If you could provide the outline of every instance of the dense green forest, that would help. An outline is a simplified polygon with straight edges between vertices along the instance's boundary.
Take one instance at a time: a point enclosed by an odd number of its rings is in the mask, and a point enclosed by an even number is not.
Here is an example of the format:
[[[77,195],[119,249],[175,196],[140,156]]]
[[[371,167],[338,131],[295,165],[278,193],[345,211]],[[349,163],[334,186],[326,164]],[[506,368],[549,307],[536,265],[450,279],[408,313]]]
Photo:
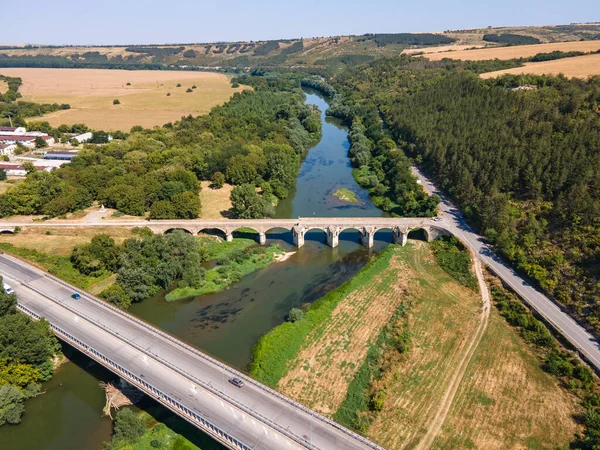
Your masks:
[[[227,181],[236,186],[251,186],[252,194],[238,196],[241,202],[234,211],[246,211],[246,202],[252,205],[252,217],[262,217],[272,212],[272,205],[288,195],[289,190],[294,184],[301,154],[321,133],[318,110],[303,104],[304,95],[297,86],[286,90],[270,87],[235,94],[229,102],[212,110],[210,114],[195,118],[186,116],[178,122],[149,130],[136,127],[126,140],[113,140],[109,145],[84,149],[69,165],[51,172],[31,172],[25,181],[0,196],[0,216],[4,217],[15,214],[43,214],[49,216],[58,216],[87,207],[95,200],[129,215],[143,215],[148,212],[151,218],[194,218],[199,215],[201,206],[197,195],[200,188],[198,180],[211,180],[215,172],[223,173]],[[256,192],[255,186],[260,188],[260,194]],[[239,193],[248,193],[243,188]]]
[[[8,89],[4,94],[0,94],[0,126],[7,126],[11,123],[15,126],[25,126],[25,118],[37,116],[41,113],[43,114],[61,110],[70,109],[70,105],[66,104],[42,104],[31,102],[26,102],[18,99],[22,97],[18,90],[22,83],[22,79],[17,77],[11,77],[0,75],[0,81],[4,81],[8,84]]]
[[[0,426],[6,424],[16,424],[20,422],[25,409],[24,401],[39,394],[41,390],[40,382],[47,381],[52,378],[54,366],[52,359],[54,355],[60,353],[60,345],[50,330],[48,323],[43,319],[39,321],[33,321],[23,313],[17,311],[17,300],[15,294],[6,294],[2,287],[2,280],[0,276]]]
[[[369,65],[347,70],[336,78],[339,89],[349,92],[345,104],[377,106],[397,143],[427,171],[437,178],[440,185],[460,206],[469,222],[483,233],[499,252],[546,291],[600,330],[600,77],[588,81],[544,76],[508,76],[491,80],[482,80],[472,73],[472,66],[437,66],[433,63],[421,65],[405,58],[377,61]],[[524,84],[535,86],[532,90],[512,90]]]
[[[531,36],[515,34],[507,33],[503,34],[485,34],[482,40],[490,42],[506,44],[511,45],[524,45],[539,44],[540,40]]]
[[[372,40],[376,42],[378,46],[383,46],[391,44],[416,45],[438,45],[449,44],[456,41],[453,38],[439,34],[427,33],[383,33],[379,34],[368,34],[364,35],[366,39]]]

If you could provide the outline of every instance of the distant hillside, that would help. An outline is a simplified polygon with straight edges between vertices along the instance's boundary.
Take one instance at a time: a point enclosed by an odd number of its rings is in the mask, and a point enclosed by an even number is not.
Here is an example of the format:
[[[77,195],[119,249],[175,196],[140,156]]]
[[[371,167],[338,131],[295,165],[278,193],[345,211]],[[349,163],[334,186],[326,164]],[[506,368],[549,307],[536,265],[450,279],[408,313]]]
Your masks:
[[[82,47],[76,46],[57,47],[53,46],[0,46],[0,67],[83,67],[140,69],[249,68],[279,66],[292,67],[303,67],[326,70],[330,73],[344,66],[358,64],[379,57],[393,56],[405,51],[417,52],[435,46],[440,49],[462,49],[472,47],[493,47],[523,43],[538,42],[543,43],[600,39],[600,24],[573,24],[568,25],[537,27],[511,27],[445,31],[440,33],[390,33],[284,40],[163,45]]]

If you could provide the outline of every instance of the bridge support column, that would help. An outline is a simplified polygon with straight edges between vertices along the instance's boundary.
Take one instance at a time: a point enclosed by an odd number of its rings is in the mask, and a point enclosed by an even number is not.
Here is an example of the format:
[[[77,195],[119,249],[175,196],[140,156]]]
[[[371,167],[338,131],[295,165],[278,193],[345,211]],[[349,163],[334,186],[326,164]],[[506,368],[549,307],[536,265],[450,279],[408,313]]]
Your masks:
[[[369,248],[373,247],[374,243],[374,238],[375,230],[371,227],[364,227],[360,234],[361,241],[362,245],[367,246],[365,247]]]
[[[227,233],[226,236],[226,242],[232,242],[233,240],[233,234],[231,233]]]
[[[259,244],[261,245],[265,245],[266,243],[266,234],[264,233],[259,233],[258,240]]]
[[[402,246],[406,245],[408,236],[408,230],[401,230],[397,228],[393,230],[393,240],[395,244],[401,244]]]
[[[338,246],[340,229],[336,227],[331,226],[327,228],[327,243],[330,247],[334,248]]]
[[[294,244],[297,248],[301,248],[304,245],[305,241],[305,233],[306,231],[304,227],[300,225],[298,225],[293,227],[293,238]]]

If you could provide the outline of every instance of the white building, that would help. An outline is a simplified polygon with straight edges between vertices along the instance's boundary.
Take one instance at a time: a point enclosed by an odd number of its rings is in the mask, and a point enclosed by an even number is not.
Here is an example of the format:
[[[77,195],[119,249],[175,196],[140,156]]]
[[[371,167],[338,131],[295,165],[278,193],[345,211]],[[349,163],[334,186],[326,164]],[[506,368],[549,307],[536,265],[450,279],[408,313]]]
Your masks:
[[[8,177],[9,176],[26,176],[27,172],[24,167],[20,164],[10,163],[0,163],[0,169],[4,169]],[[37,170],[51,171],[54,167],[39,165],[34,164]]]
[[[26,133],[26,128],[22,127],[0,127],[0,134],[5,135],[25,135]]]
[[[70,139],[74,139],[77,140],[79,144],[86,142],[92,138],[93,136],[92,132],[87,132],[76,136],[74,136]]]
[[[4,144],[0,143],[0,155],[11,155],[13,154],[15,149],[16,149],[16,144]]]

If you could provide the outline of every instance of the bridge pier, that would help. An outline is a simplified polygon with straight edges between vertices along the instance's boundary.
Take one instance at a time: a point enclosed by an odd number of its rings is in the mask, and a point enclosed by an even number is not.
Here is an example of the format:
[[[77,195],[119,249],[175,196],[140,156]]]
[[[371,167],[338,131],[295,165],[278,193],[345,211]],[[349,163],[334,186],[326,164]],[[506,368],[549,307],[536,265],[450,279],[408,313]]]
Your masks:
[[[327,243],[330,247],[334,248],[338,246],[339,242],[340,227],[329,226],[326,231],[327,231]]]
[[[395,244],[400,244],[403,246],[405,246],[407,242],[408,234],[408,230],[401,230],[400,228],[397,228],[393,229],[393,240]]]
[[[372,248],[374,244],[374,237],[375,231],[373,227],[365,227],[361,230],[360,234],[361,244],[367,247],[368,248]]]
[[[300,225],[297,225],[292,228],[293,233],[293,237],[294,245],[298,248],[302,248],[300,247],[304,246],[305,240],[305,235],[306,231],[304,227]]]
[[[226,242],[232,242],[233,240],[233,234],[231,233],[227,233],[226,236]]]
[[[265,245],[266,243],[266,234],[262,232],[260,232],[258,237],[258,241],[260,245]]]

